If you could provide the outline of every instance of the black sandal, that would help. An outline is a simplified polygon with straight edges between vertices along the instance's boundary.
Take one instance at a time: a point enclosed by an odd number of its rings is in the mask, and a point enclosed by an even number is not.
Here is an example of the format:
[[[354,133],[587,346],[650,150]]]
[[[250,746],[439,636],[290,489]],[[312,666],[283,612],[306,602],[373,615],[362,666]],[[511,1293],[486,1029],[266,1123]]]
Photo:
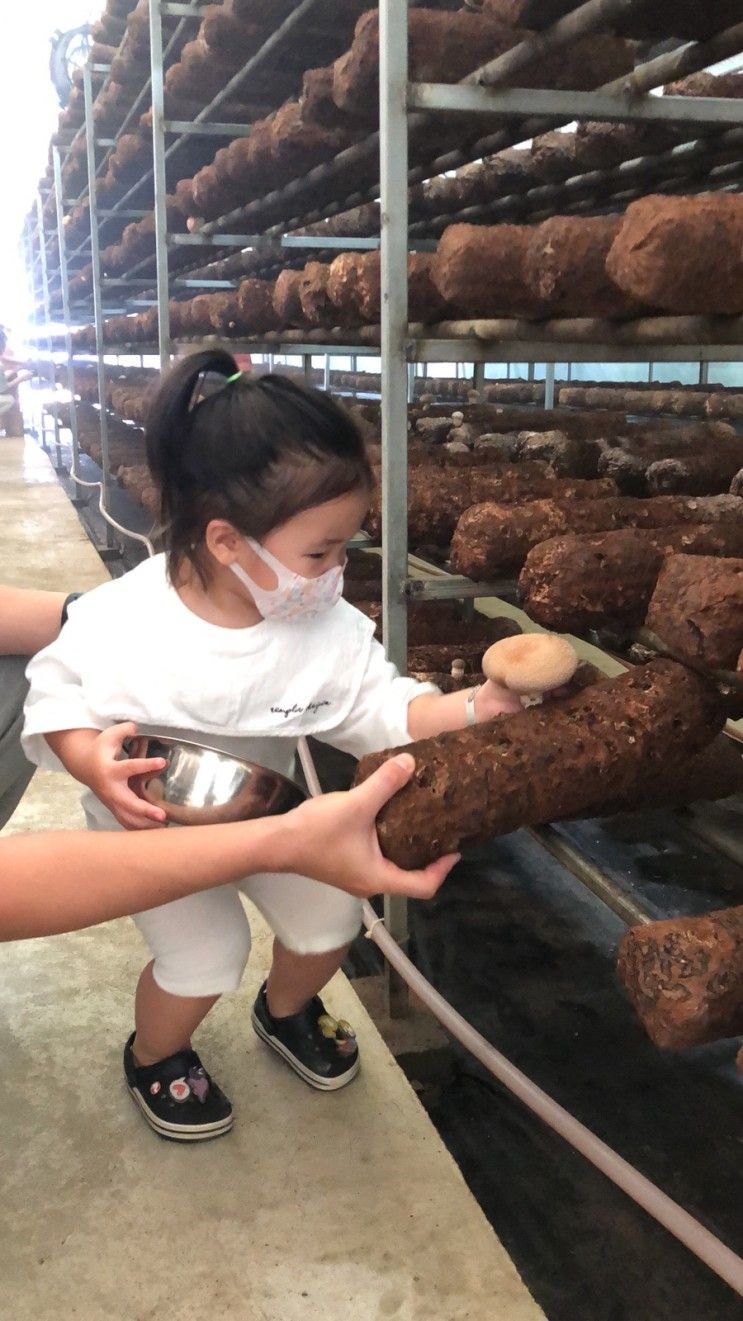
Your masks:
[[[128,1090],[149,1125],[159,1136],[175,1141],[194,1142],[218,1137],[228,1132],[234,1123],[231,1103],[204,1068],[197,1053],[192,1050],[181,1052],[148,1066],[137,1066],[132,1050],[135,1034],[131,1034],[124,1051],[124,1071]]]
[[[251,1015],[252,1024],[258,1036],[276,1051],[303,1080],[315,1088],[326,1091],[340,1089],[352,1081],[358,1073],[360,1065],[358,1048],[354,1029],[344,1020],[338,1021],[328,1014],[319,996],[314,997],[299,1013],[286,1017],[276,1018],[269,1012],[265,982],[260,990]]]

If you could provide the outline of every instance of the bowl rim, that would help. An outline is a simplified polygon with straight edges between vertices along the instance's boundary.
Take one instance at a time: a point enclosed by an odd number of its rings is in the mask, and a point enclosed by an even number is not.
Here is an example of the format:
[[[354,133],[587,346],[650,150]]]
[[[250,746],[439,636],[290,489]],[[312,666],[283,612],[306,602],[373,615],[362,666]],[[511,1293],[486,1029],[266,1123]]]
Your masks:
[[[210,752],[240,766],[259,771],[286,785],[301,795],[304,801],[308,795],[301,785],[291,778],[260,763],[225,752],[210,745],[164,735],[150,734],[134,734],[133,739],[142,738],[160,743],[173,748],[181,747],[199,752]],[[152,772],[154,776],[162,772]]]

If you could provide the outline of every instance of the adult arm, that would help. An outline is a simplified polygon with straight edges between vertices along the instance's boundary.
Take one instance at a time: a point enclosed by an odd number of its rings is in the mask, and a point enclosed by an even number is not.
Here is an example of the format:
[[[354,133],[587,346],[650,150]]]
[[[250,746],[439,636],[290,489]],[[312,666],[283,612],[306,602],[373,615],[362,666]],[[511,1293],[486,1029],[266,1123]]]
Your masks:
[[[0,585],[0,654],[30,656],[50,643],[59,635],[63,607],[67,595],[63,593],[30,590]]]
[[[376,834],[376,816],[387,801],[408,781],[414,769],[414,758],[403,753],[388,761],[368,780],[348,793],[332,794],[309,801],[284,816],[243,823],[135,833],[59,832],[0,838],[0,939],[5,941],[61,933],[137,912],[259,872],[299,872],[363,898],[378,893],[395,893],[430,899],[458,858],[453,854],[412,873],[400,870],[382,856]]]

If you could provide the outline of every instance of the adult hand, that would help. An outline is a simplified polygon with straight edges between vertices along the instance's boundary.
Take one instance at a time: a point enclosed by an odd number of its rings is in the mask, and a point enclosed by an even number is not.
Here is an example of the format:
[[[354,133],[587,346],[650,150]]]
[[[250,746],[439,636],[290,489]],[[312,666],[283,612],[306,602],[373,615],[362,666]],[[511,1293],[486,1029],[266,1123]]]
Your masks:
[[[427,899],[433,896],[459,858],[459,854],[446,855],[420,871],[404,871],[382,856],[376,830],[376,818],[387,801],[409,781],[415,768],[414,758],[405,752],[391,758],[363,783],[347,792],[324,795],[303,804],[281,820],[292,829],[293,838],[291,852],[293,869],[362,898],[381,893],[397,894]]]

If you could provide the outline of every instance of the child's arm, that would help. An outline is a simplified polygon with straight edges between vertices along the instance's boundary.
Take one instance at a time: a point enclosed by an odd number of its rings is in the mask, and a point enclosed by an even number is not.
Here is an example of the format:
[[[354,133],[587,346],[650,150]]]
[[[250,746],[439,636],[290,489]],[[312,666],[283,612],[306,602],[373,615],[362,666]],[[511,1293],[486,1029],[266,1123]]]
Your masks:
[[[89,728],[60,730],[44,734],[47,744],[73,777],[90,789],[124,828],[131,830],[148,829],[165,824],[166,817],[163,810],[139,797],[129,785],[129,780],[135,776],[160,770],[166,764],[163,758],[141,759],[122,759],[121,753],[124,741],[136,734],[136,726],[130,722],[110,727],[102,732]]]
[[[408,707],[408,733],[414,742],[451,730],[462,729],[468,722],[468,698],[474,694],[471,705],[475,723],[491,720],[500,715],[513,714],[523,710],[519,697],[506,688],[487,680],[479,687],[449,694],[425,693],[411,701]]]
[[[463,728],[468,720],[466,700],[470,690],[443,695],[431,684],[422,684],[411,678],[400,676],[395,667],[387,661],[380,643],[372,642],[364,676],[352,708],[334,728],[317,733],[316,737],[356,757],[387,748],[397,747],[449,730]],[[504,687],[487,681],[474,698],[475,719],[479,722],[522,710],[520,700]]]

